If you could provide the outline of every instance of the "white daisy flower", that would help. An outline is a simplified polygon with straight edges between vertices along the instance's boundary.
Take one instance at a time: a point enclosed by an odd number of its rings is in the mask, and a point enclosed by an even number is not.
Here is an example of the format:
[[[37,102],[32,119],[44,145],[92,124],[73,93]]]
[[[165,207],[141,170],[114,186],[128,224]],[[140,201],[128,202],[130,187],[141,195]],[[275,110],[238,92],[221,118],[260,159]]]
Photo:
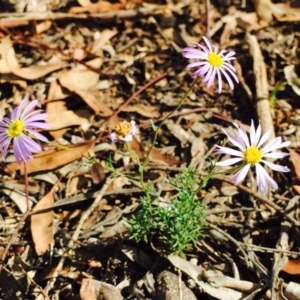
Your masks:
[[[219,51],[217,46],[211,44],[211,43],[207,37],[203,36],[203,39],[207,47],[197,43],[194,44],[199,48],[194,48],[188,47],[183,49],[183,56],[190,59],[194,59],[198,60],[187,65],[187,69],[194,68],[197,70],[192,73],[192,77],[199,76],[205,76],[203,81],[207,83],[208,88],[211,87],[216,77],[218,81],[218,92],[221,93],[223,84],[222,83],[222,76],[225,77],[229,85],[232,90],[234,89],[234,85],[233,81],[231,77],[238,83],[239,81],[237,77],[235,68],[231,65],[231,61],[235,59],[235,51],[228,51],[224,49]]]
[[[229,180],[234,182],[234,184],[238,184],[244,180],[250,168],[254,166],[256,171],[257,182],[258,188],[261,194],[266,194],[269,185],[276,190],[278,187],[277,183],[272,179],[262,165],[264,164],[273,170],[281,172],[289,172],[290,170],[285,166],[277,165],[266,160],[263,158],[279,159],[287,156],[290,154],[283,152],[272,152],[275,150],[290,146],[290,141],[282,142],[281,136],[276,138],[265,145],[264,144],[268,139],[270,132],[269,131],[262,135],[261,125],[258,126],[256,130],[252,119],[251,121],[250,134],[250,140],[243,126],[239,126],[234,123],[234,126],[238,129],[235,133],[235,137],[230,137],[224,129],[223,131],[232,145],[238,148],[238,151],[228,147],[218,146],[217,154],[228,154],[236,157],[235,158],[231,158],[224,161],[217,162],[217,166],[230,166],[241,162],[241,168],[233,175],[229,177]]]

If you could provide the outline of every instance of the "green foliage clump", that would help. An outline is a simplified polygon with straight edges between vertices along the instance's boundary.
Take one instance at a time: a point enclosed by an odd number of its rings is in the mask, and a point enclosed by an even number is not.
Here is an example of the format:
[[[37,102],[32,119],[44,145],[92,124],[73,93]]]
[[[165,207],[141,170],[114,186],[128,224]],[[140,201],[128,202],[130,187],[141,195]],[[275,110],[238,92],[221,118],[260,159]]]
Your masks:
[[[151,195],[150,200],[145,197],[141,197],[141,207],[138,213],[129,220],[131,239],[138,241],[148,241],[149,237],[157,237],[167,249],[173,253],[179,254],[188,248],[200,238],[204,236],[205,224],[205,207],[201,201],[197,200],[197,194],[199,187],[196,181],[196,172],[190,168],[186,168],[180,175],[173,179],[168,181],[172,186],[176,192],[174,198],[164,207],[158,206],[156,202],[158,198],[157,192],[147,184],[148,195]]]

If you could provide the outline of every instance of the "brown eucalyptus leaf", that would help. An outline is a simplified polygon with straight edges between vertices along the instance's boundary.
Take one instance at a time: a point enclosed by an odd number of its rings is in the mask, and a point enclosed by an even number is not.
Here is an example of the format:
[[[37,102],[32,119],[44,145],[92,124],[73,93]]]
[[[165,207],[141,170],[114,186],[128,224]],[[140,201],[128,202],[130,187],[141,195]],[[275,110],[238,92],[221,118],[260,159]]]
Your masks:
[[[53,222],[54,218],[54,210],[49,210],[51,211],[31,215],[31,232],[37,255],[43,255],[48,249],[51,244],[53,244],[54,240]],[[33,212],[49,207],[53,206],[54,200],[53,194],[57,185],[54,185],[48,194],[45,195],[36,205],[33,209]]]

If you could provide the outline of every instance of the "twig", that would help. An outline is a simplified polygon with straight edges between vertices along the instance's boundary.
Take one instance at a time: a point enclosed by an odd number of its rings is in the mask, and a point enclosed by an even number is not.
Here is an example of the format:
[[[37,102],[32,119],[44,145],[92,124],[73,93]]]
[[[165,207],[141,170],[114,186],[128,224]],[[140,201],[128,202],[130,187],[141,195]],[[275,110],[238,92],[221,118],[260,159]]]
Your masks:
[[[30,214],[29,199],[28,179],[28,177],[26,164],[24,161],[25,184],[25,192],[26,196],[27,210],[23,215],[16,227],[7,244],[1,258],[0,265],[0,273],[1,273],[3,265],[9,250],[21,227],[23,223]]]
[[[261,123],[263,133],[267,132],[269,129],[271,133],[269,137],[268,142],[275,138],[274,129],[271,112],[269,100],[269,93],[267,75],[266,68],[261,50],[257,40],[255,36],[247,32],[246,38],[250,48],[250,52],[253,57],[253,66],[255,78],[256,91],[257,109],[257,113]]]
[[[210,12],[209,14],[210,10],[210,0],[206,0],[206,6],[205,4],[206,14],[206,36],[210,41],[211,36],[210,35]]]
[[[45,12],[12,13],[0,13],[0,27],[15,27],[17,23],[24,24],[34,20],[38,21],[53,20],[79,19],[95,19],[105,21],[121,20],[133,18],[138,16],[141,17],[151,15],[157,15],[163,13],[166,6],[164,5],[154,5],[156,6],[145,8],[139,8],[128,10],[122,10],[100,13],[84,13],[76,14],[72,13],[50,12],[51,11]]]
[[[22,272],[33,285],[39,289],[44,298],[44,299],[49,300],[50,300],[50,299],[41,286],[40,286],[33,280],[34,279],[30,277],[24,269],[22,269]]]
[[[208,227],[217,231],[223,236],[223,240],[226,239],[230,240],[232,242],[237,246],[244,256],[245,262],[246,260],[247,265],[249,264],[249,260],[250,260],[247,254],[243,248],[241,247],[240,242],[239,242],[229,234],[223,230],[221,229],[217,226],[210,223],[208,223]]]
[[[277,211],[279,212],[286,217],[286,219],[290,221],[293,225],[298,226],[300,226],[299,222],[288,214],[287,214],[285,210],[284,210],[279,206],[273,202],[269,200],[260,194],[256,192],[255,192],[243,185],[239,184],[235,186],[239,187],[238,188],[246,192],[265,204],[272,207],[273,208]],[[224,178],[217,178],[220,180],[225,181],[230,184],[233,185],[234,185],[234,183],[223,179]]]
[[[120,106],[117,111],[114,112],[110,117],[107,122],[106,121],[102,127],[105,128],[109,127],[110,122],[112,122],[117,115],[132,101],[141,93],[145,90],[150,86],[167,76],[167,73],[163,73],[161,74],[147,83],[143,86],[131,96],[121,105]],[[101,133],[94,142],[96,143],[96,142],[100,141],[103,137],[103,132],[101,132]]]
[[[68,257],[68,252],[70,248],[72,248],[75,242],[78,238],[81,230],[84,223],[88,218],[92,212],[94,212],[97,207],[102,199],[105,193],[113,179],[110,177],[108,177],[99,194],[92,204],[82,215],[77,225],[77,227],[73,234],[71,239],[68,244],[65,251],[60,260],[54,272],[53,273],[51,281],[50,279],[45,290],[47,294],[48,294],[51,289],[53,289],[55,283],[58,276],[62,269],[67,257]]]

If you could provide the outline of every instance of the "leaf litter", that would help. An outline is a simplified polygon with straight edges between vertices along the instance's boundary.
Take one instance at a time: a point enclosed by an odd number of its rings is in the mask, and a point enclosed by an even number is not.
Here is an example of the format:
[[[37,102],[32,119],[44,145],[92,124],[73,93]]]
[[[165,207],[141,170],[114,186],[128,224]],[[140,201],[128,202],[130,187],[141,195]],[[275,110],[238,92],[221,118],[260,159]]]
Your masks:
[[[50,131],[45,133],[53,140],[53,144],[42,144],[43,152],[35,155],[28,165],[30,204],[34,213],[21,226],[5,261],[0,277],[0,293],[2,299],[12,299],[12,295],[21,294],[30,299],[82,299],[182,299],[182,292],[191,299],[202,299],[207,296],[217,299],[252,299],[257,296],[266,299],[297,299],[300,289],[298,274],[299,256],[298,230],[299,226],[299,106],[298,84],[299,74],[299,8],[295,0],[287,3],[255,1],[255,6],[244,1],[211,1],[209,22],[213,41],[236,51],[243,84],[236,87],[233,93],[225,84],[225,92],[216,97],[216,87],[207,88],[203,82],[199,81],[179,112],[161,128],[144,179],[152,181],[159,193],[156,206],[164,206],[173,199],[174,189],[165,181],[181,173],[184,166],[196,167],[200,178],[210,169],[209,158],[213,159],[214,146],[222,139],[221,128],[229,128],[233,120],[249,125],[250,119],[256,118],[254,95],[259,94],[254,85],[253,57],[248,49],[254,46],[244,37],[247,31],[253,33],[263,54],[270,94],[275,89],[272,125],[276,134],[291,141],[289,166],[292,173],[275,175],[280,188],[262,199],[256,194],[254,176],[250,174],[245,188],[232,186],[221,178],[215,179],[197,196],[207,207],[207,236],[200,240],[181,257],[167,253],[155,235],[149,243],[135,243],[128,239],[128,218],[139,209],[141,188],[137,182],[119,177],[106,186],[110,173],[103,168],[110,156],[120,172],[134,179],[137,175],[135,158],[128,155],[121,146],[108,143],[107,137],[115,124],[121,120],[135,120],[141,128],[130,146],[142,161],[151,144],[153,133],[149,119],[157,126],[159,120],[176,106],[192,83],[180,50],[191,45],[191,41],[199,42],[206,29],[205,4],[192,1],[157,3],[149,1],[92,2],[88,1],[69,2],[65,8],[40,6],[48,15],[42,19],[37,18],[37,12],[5,13],[1,21],[0,50],[1,117],[17,106],[24,95],[38,99],[49,115]],[[16,163],[10,154],[7,164],[2,163],[1,184],[0,252],[2,254],[26,208],[24,168]],[[88,215],[77,235],[78,223],[100,195],[98,206]],[[262,5],[269,5],[272,13],[264,16]],[[279,90],[275,87],[286,81]],[[154,83],[143,89],[152,79]],[[59,180],[59,189],[53,186]]]

